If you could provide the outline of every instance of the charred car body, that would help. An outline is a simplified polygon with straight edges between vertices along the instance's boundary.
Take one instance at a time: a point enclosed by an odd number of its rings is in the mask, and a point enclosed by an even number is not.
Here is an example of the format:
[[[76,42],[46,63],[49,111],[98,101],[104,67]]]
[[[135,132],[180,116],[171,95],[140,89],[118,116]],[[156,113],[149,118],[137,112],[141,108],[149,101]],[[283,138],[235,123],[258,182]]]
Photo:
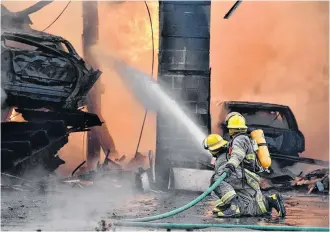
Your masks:
[[[28,25],[32,24],[28,15],[42,8],[51,2],[41,1],[25,10],[17,13],[10,12],[2,4],[1,61],[1,89],[5,94],[5,98],[1,105],[3,117],[6,111],[10,112],[13,107],[17,108],[16,112],[21,114],[26,122],[10,122],[7,117],[2,119],[1,128],[1,170],[9,174],[20,175],[31,173],[34,177],[38,168],[43,170],[36,176],[41,177],[48,173],[53,171],[65,162],[57,156],[57,151],[63,147],[68,141],[69,133],[88,130],[93,126],[100,126],[102,123],[97,115],[77,110],[83,105],[87,94],[99,77],[101,72],[90,67],[84,61],[77,53],[70,42],[61,37],[34,30]]]
[[[219,104],[220,110],[219,120],[220,133],[225,139],[229,139],[228,131],[224,123],[226,115],[231,112],[240,112],[246,119],[247,127],[248,125],[250,131],[257,129],[262,129],[266,138],[267,144],[271,155],[278,155],[295,158],[300,156],[298,155],[305,150],[305,140],[304,136],[299,129],[294,114],[288,106],[267,103],[251,102],[227,101]],[[291,165],[295,162],[286,160],[277,160],[283,166]]]
[[[40,32],[33,33],[13,32],[3,31],[1,35],[1,60],[2,64],[1,71],[1,84],[8,97],[6,103],[10,106],[37,108],[46,106],[54,108],[76,108],[83,105],[83,99],[101,74],[101,72],[92,68],[87,66],[83,59],[78,55],[72,45],[66,40],[60,37]]]

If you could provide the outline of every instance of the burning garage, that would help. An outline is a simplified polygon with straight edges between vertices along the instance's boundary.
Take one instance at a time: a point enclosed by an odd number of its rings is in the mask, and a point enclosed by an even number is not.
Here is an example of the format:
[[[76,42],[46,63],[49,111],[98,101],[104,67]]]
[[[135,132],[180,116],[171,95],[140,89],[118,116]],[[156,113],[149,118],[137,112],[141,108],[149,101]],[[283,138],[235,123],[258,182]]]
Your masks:
[[[312,132],[308,131],[298,107],[290,101],[272,99],[266,104],[268,98],[252,99],[263,93],[259,79],[253,88],[240,89],[240,76],[252,77],[246,86],[253,82],[253,73],[241,73],[224,61],[220,65],[212,63],[223,52],[230,61],[232,55],[221,45],[214,46],[215,31],[221,31],[220,39],[243,22],[247,11],[269,12],[268,6],[241,2],[232,3],[190,2],[66,2],[54,21],[42,31],[36,29],[41,17],[51,13],[61,3],[41,1],[27,4],[23,10],[8,2],[2,5],[1,59],[2,117],[1,156],[2,230],[108,230],[148,228],[196,230],[203,229],[302,230],[329,231],[328,215],[329,163],[323,156],[309,155]],[[305,3],[298,7],[277,3],[278,11],[286,9],[295,12],[293,23],[305,12],[322,14],[318,19],[323,25],[329,12],[324,10],[325,5],[320,3]],[[228,66],[238,77],[226,80],[223,66]],[[254,59],[267,50],[259,41],[255,55],[249,55]],[[70,23],[76,22],[77,14],[80,22],[70,29],[63,24],[61,18]],[[265,59],[254,60],[260,71]],[[246,41],[233,40],[232,44],[239,46]],[[276,62],[280,62],[281,55],[274,55]],[[273,71],[262,70],[265,77]],[[272,80],[283,77],[279,72]],[[220,18],[225,24],[218,28]],[[239,93],[250,94],[254,96],[245,97]],[[212,104],[221,98],[222,104]],[[280,50],[287,45],[278,43]],[[50,29],[57,33],[45,33]],[[314,111],[322,109],[313,106]],[[234,34],[242,36],[238,30]],[[275,25],[275,20],[268,20]]]

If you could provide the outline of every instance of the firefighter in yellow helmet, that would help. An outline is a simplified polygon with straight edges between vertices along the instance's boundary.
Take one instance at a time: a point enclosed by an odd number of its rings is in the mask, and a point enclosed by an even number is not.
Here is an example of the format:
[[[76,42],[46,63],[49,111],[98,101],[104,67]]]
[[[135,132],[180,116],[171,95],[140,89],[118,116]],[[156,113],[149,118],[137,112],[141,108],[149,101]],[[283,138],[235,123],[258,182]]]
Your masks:
[[[228,121],[230,117],[231,119],[231,117],[236,115],[244,117],[239,113],[237,112],[232,112],[228,114],[225,119],[225,122],[228,126]]]
[[[249,137],[247,133],[247,128],[244,117],[236,111],[227,116],[226,121],[227,127],[231,136],[231,142],[224,142],[221,136],[209,135],[204,141],[204,148],[210,151],[217,159],[215,166],[215,174],[212,178],[214,183],[225,171],[227,176],[214,191],[219,198],[215,203],[215,207],[212,211],[220,217],[235,217],[247,215],[248,216],[257,216],[269,213],[274,207],[280,216],[285,216],[286,212],[281,196],[277,193],[269,196],[265,196],[261,193],[260,186],[260,177],[252,171],[255,167],[256,157]],[[219,141],[216,142],[216,137]],[[221,148],[218,148],[221,143]]]
[[[228,144],[229,143],[220,136],[221,135],[215,134],[209,134],[204,140],[204,149],[208,150],[216,160],[214,169],[214,173],[211,178],[211,185],[220,177],[224,170],[224,166],[227,162]],[[213,211],[215,213],[219,212],[223,205],[218,203],[221,201],[217,200]],[[220,200],[221,199],[220,185],[214,191],[214,192]]]
[[[225,152],[227,151],[227,147],[225,146],[229,143],[227,141],[223,139],[220,135],[216,134],[210,134],[204,141],[204,148],[210,151],[210,152],[213,156],[217,158],[217,154],[218,155],[220,151],[224,151]]]

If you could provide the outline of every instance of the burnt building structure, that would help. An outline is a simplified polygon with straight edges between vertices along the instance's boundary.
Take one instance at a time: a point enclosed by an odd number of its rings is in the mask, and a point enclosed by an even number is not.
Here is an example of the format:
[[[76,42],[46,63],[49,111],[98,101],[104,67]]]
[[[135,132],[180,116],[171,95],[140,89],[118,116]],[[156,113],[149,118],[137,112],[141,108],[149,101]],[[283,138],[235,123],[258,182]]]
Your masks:
[[[202,128],[205,134],[210,133],[210,113],[209,109],[210,101],[210,68],[209,64],[210,42],[210,1],[159,1],[159,44],[160,42],[159,53],[158,80],[161,86],[166,89],[180,100],[193,120]],[[202,141],[198,144],[182,130],[182,126],[173,120],[169,120],[165,113],[158,113],[157,120],[157,133],[156,156],[156,181],[162,187],[167,187],[170,168],[174,166],[185,167],[197,167],[198,163],[194,162],[195,158],[198,154]],[[189,156],[191,159],[189,163]]]

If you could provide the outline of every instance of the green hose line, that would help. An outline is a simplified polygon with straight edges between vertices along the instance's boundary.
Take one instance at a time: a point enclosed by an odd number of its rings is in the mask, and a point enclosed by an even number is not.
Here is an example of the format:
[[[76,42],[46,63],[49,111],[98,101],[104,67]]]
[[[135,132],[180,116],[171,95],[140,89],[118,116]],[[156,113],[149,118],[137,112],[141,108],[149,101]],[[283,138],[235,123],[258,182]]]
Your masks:
[[[125,219],[120,221],[116,221],[112,223],[115,226],[140,227],[158,228],[173,229],[192,229],[217,228],[227,228],[246,229],[250,229],[268,231],[330,231],[328,227],[308,227],[286,226],[277,226],[247,225],[225,224],[190,224],[168,223],[148,223],[151,221],[162,219],[175,215],[184,211],[190,208],[198,203],[202,200],[208,195],[224,180],[228,173],[223,173],[217,181],[202,194],[198,197],[192,201],[185,205],[179,208],[166,213],[148,217],[132,219]]]
[[[198,203],[202,200],[214,190],[221,182],[226,177],[227,173],[223,173],[217,181],[202,194],[198,197],[192,201],[185,205],[172,211],[166,213],[148,217],[132,219],[125,219],[125,221],[141,222],[145,222],[150,221],[157,220],[169,217],[177,214],[190,208]]]
[[[250,229],[266,231],[329,231],[329,228],[323,227],[308,227],[286,226],[273,226],[251,225],[246,225],[224,224],[189,224],[167,223],[159,223],[139,222],[118,221],[113,223],[114,226],[138,227],[142,227],[170,229],[198,229],[213,228],[227,228],[246,229]]]

